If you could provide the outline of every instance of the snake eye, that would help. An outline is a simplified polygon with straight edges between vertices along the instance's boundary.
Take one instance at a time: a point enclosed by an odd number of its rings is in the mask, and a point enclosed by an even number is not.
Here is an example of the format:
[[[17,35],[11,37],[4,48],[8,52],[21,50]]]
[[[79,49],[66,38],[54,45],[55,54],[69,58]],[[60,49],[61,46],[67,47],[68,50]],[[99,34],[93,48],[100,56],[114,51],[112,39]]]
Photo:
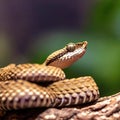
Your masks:
[[[66,49],[70,52],[73,52],[75,49],[75,44],[74,43],[70,43],[66,45]]]

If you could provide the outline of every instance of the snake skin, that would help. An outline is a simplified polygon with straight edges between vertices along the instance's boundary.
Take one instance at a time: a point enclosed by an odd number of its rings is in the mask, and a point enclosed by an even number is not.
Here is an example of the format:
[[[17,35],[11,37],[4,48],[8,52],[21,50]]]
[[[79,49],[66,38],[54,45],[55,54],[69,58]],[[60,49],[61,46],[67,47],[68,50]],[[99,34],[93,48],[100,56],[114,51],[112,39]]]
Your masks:
[[[86,103],[97,100],[98,99],[99,93],[98,88],[92,77],[88,76],[84,77],[82,77],[70,79],[66,79],[62,81],[60,81],[53,83],[47,87],[43,87],[33,83],[27,82],[29,81],[20,80],[14,81],[16,80],[7,81],[3,82],[3,80],[0,84],[1,89],[0,96],[1,103],[0,104],[0,109],[8,110],[15,109],[19,109],[35,107],[57,107],[73,105]]]
[[[59,68],[52,66],[48,66],[37,64],[20,64],[18,65],[12,64],[8,65],[7,67],[3,68],[2,69],[0,72],[0,79],[1,81],[12,80],[12,79],[14,80],[21,79],[29,81],[38,82],[52,81],[56,81],[60,80],[65,79],[65,75],[63,71]]]
[[[64,72],[60,69],[67,67],[80,58],[84,54],[86,50],[87,43],[85,40],[85,42],[67,45],[66,47],[51,54],[46,60],[43,64],[18,64],[20,65],[11,64],[6,67],[0,69],[0,110],[4,110],[21,109],[39,107],[60,107],[73,105],[86,103],[97,100],[99,97],[99,91],[97,86],[93,78],[89,76],[82,77],[69,79],[67,79],[66,80]],[[41,82],[46,83],[46,82],[50,82],[54,82],[46,86],[42,86],[38,84]]]

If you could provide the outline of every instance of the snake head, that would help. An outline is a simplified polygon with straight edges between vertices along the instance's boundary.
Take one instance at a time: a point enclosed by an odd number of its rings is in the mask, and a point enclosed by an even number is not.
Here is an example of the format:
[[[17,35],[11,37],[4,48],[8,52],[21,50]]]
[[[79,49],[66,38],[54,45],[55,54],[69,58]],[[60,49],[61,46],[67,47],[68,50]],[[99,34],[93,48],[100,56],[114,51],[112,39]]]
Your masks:
[[[63,69],[70,66],[72,64],[83,56],[86,51],[86,48],[88,43],[87,41],[83,41],[83,42],[74,43],[70,43],[68,44],[63,48],[54,52],[50,55],[49,55],[44,63],[46,65],[54,66],[57,67],[61,67],[59,68]]]

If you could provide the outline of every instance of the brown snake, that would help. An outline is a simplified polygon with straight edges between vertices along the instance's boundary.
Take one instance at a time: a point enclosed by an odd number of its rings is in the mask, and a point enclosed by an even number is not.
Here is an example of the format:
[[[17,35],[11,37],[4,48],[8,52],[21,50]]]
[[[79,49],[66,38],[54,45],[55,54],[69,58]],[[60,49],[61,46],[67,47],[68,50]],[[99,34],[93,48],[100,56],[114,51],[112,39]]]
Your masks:
[[[82,57],[86,50],[87,42],[88,41],[84,41],[84,42],[75,43],[71,43],[67,45],[62,49],[56,51],[49,56],[48,57],[43,64],[18,64],[20,65],[11,64],[6,67],[0,69],[0,110],[5,110],[20,109],[38,107],[60,107],[81,104],[97,100],[99,96],[99,91],[97,86],[92,77],[88,76],[76,78],[69,79],[65,79],[65,75],[63,71],[61,69],[65,68],[69,66],[74,62],[80,58]],[[47,82],[48,80],[48,82],[52,81],[54,82],[46,86],[42,86],[41,87],[40,82],[42,82],[42,84]]]

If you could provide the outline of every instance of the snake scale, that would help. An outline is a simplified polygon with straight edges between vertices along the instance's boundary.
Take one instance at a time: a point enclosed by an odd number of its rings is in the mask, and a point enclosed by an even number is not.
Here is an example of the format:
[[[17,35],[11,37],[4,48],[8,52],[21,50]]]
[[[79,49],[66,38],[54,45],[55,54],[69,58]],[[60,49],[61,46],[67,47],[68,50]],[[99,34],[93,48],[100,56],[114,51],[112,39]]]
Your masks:
[[[74,43],[70,43],[68,44],[63,48],[54,52],[50,55],[47,58],[43,64],[30,64],[30,63],[15,65],[17,64],[11,64],[7,66],[0,69],[0,110],[5,110],[21,109],[39,107],[60,107],[74,105],[86,103],[97,100],[99,97],[99,91],[97,86],[93,78],[90,76],[81,77],[68,79],[65,78],[65,74],[62,70],[62,69],[67,67],[74,63],[76,61],[83,56],[86,51],[87,41],[82,41],[84,42]],[[40,85],[40,83],[44,84],[48,82],[48,83],[50,82],[51,83],[45,86]]]

